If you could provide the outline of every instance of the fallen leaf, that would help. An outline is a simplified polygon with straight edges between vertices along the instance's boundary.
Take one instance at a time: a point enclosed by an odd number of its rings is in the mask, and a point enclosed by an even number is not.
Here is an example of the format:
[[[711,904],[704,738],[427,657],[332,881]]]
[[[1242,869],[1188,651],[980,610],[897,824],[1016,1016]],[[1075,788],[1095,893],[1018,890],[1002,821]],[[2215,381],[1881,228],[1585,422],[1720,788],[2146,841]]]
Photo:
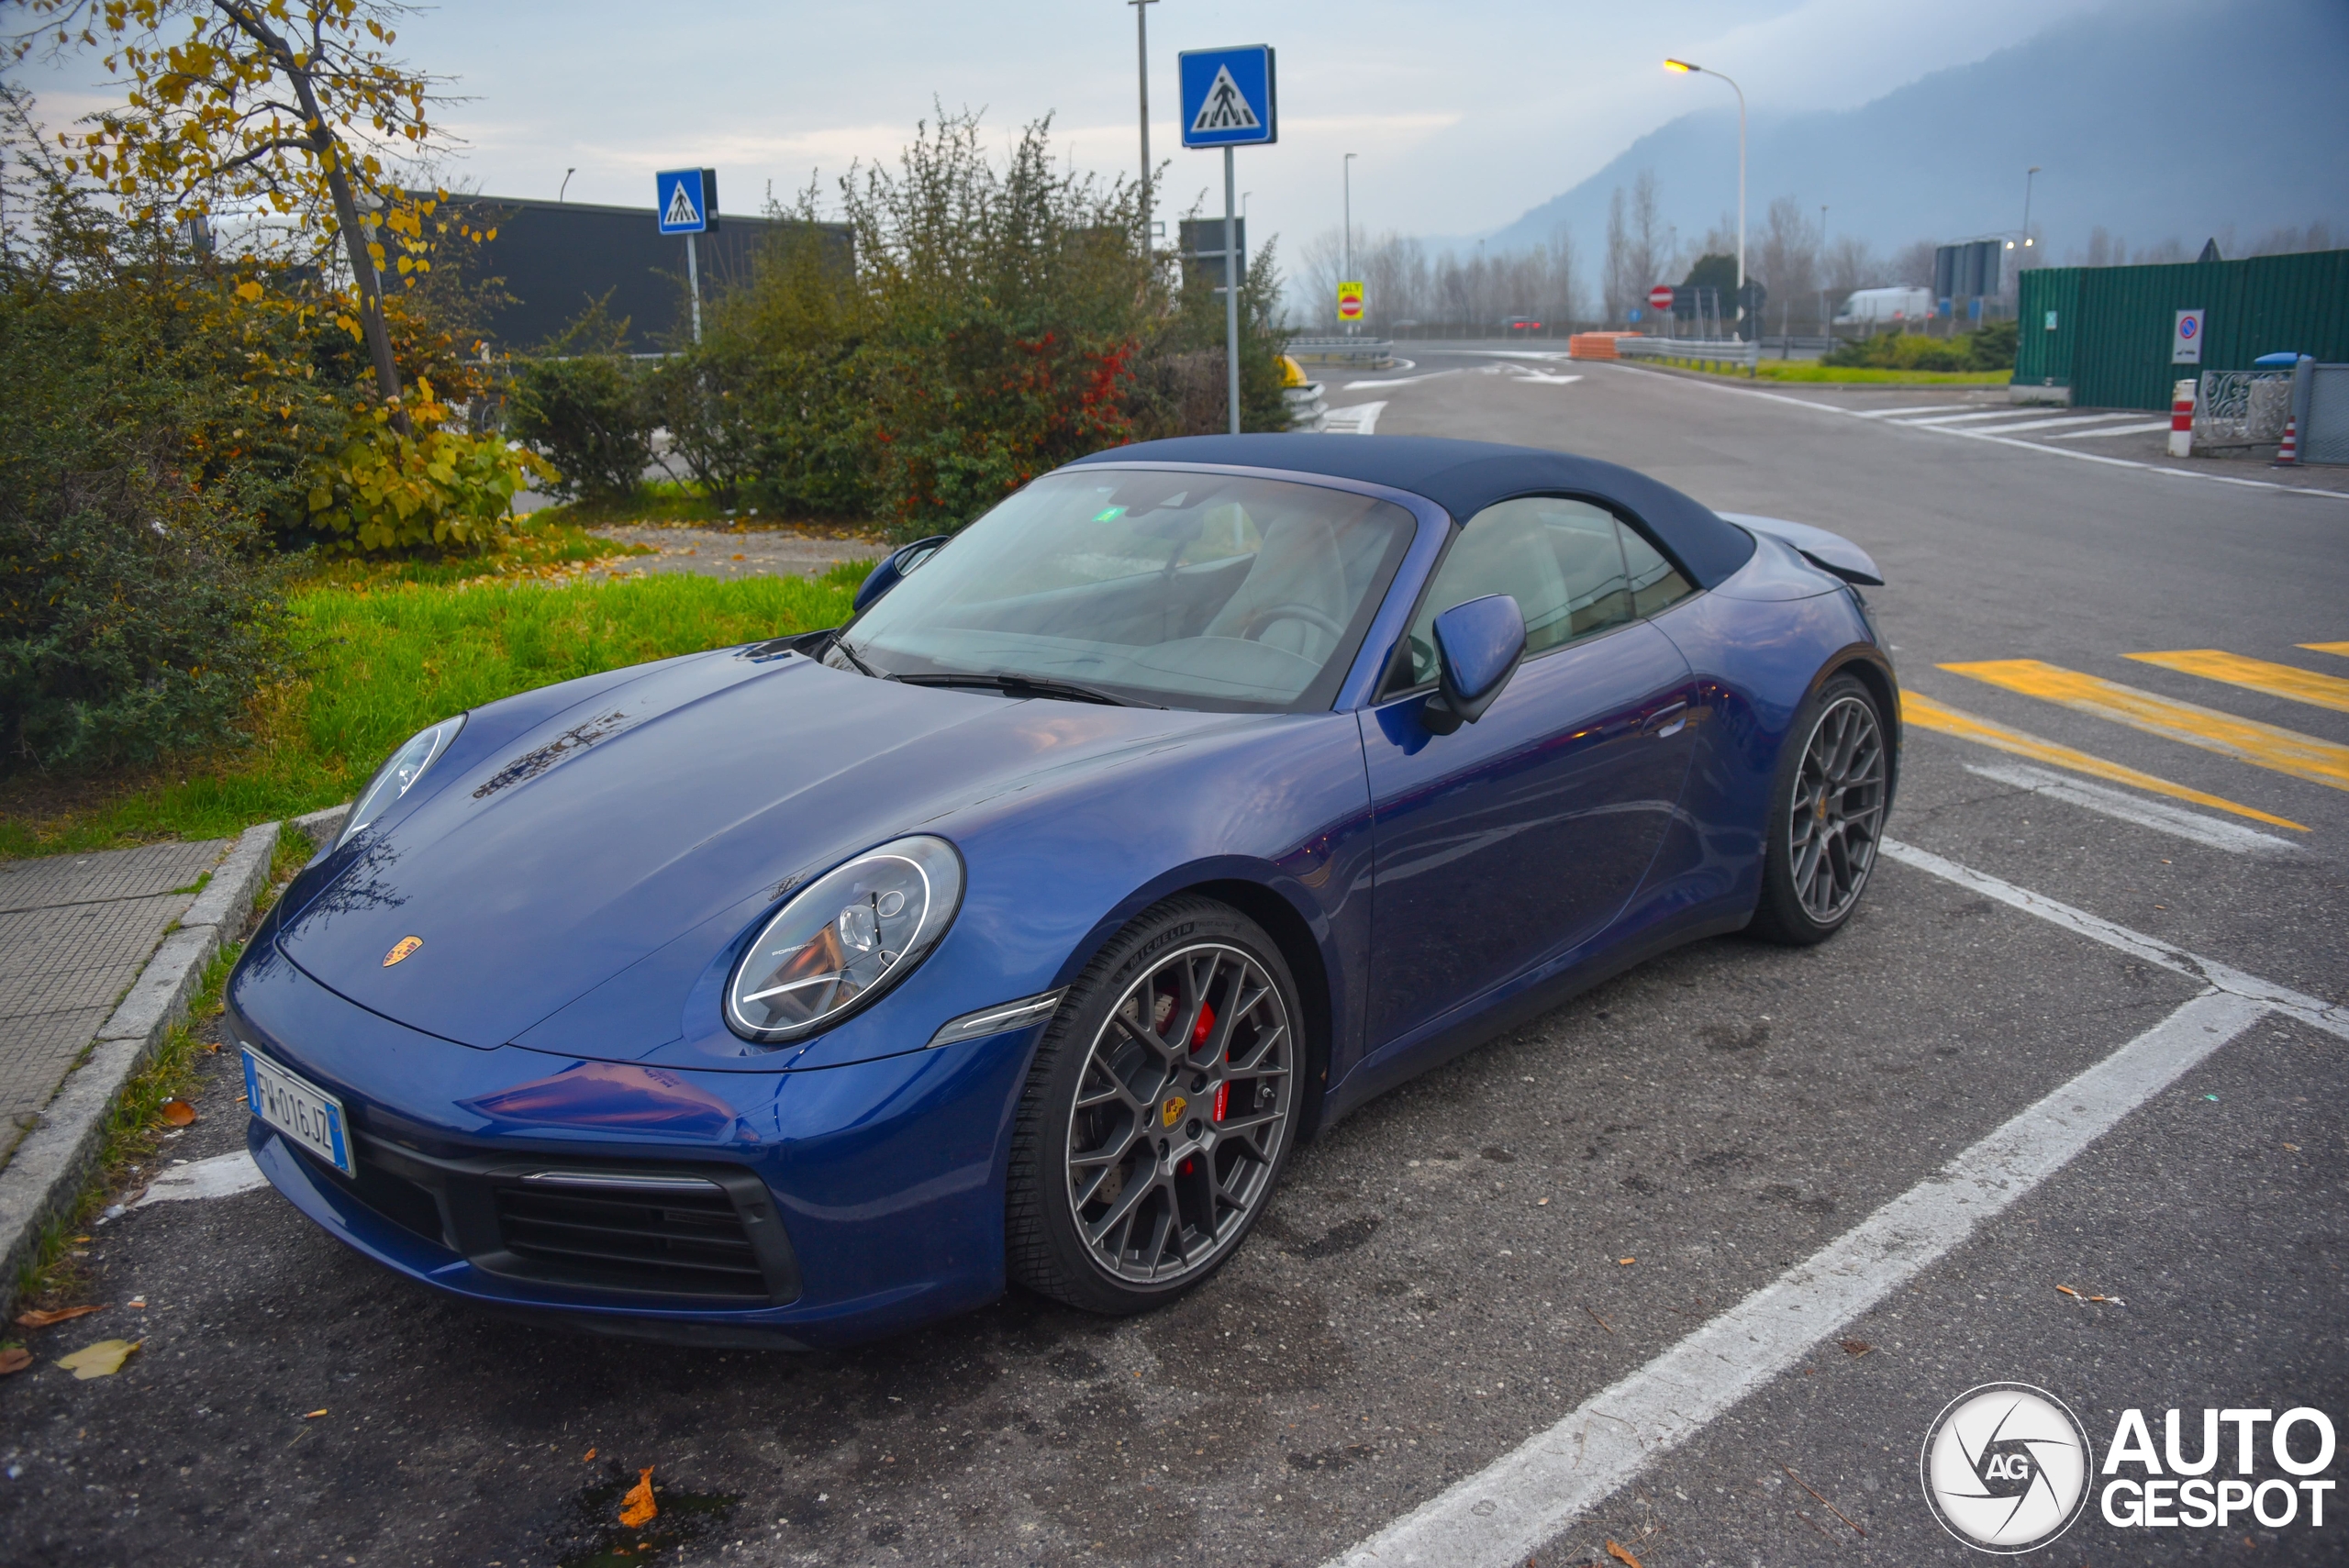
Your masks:
[[[24,1370],[30,1362],[30,1352],[23,1347],[11,1347],[0,1351],[0,1376]]]
[[[591,1447],[582,1456],[582,1462],[592,1462],[596,1457],[597,1451],[595,1447]]]
[[[31,1309],[18,1315],[15,1320],[17,1326],[28,1329],[39,1329],[94,1313],[103,1308],[104,1304],[95,1304],[51,1310]]]
[[[116,1339],[98,1341],[58,1361],[53,1364],[73,1373],[78,1381],[111,1375],[117,1372],[129,1355],[139,1348],[139,1342]]]
[[[1644,1568],[1631,1551],[1610,1538],[1606,1543],[1607,1554],[1631,1568]]]
[[[305,1413],[302,1418],[306,1420],[311,1420],[322,1418],[328,1414],[328,1409],[323,1407],[310,1412]]]
[[[658,1511],[650,1480],[654,1468],[648,1466],[640,1471],[640,1482],[625,1495],[618,1520],[623,1527],[633,1529],[641,1527],[656,1517]]]
[[[1840,1341],[1841,1348],[1848,1354],[1856,1358],[1869,1353],[1875,1347],[1870,1343],[1854,1339],[1846,1339]]]
[[[1625,1256],[1617,1260],[1620,1265],[1629,1266],[1636,1262],[1635,1257]]]
[[[197,1118],[196,1108],[184,1100],[174,1097],[163,1101],[159,1110],[162,1119],[176,1127],[185,1127],[194,1123]]]
[[[2294,1143],[2286,1142],[2282,1146],[2287,1151],[2299,1152],[2299,1147]]]

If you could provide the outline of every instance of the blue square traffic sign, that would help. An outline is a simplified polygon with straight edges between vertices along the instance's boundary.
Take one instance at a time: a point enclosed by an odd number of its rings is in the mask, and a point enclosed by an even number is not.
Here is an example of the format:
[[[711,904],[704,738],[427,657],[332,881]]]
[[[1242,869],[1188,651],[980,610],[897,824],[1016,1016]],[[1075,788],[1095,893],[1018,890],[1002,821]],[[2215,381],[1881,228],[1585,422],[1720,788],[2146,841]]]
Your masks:
[[[690,169],[656,172],[656,216],[661,234],[695,234],[717,229],[716,171],[707,169]]]
[[[1268,45],[1186,51],[1178,55],[1183,145],[1195,149],[1276,141],[1275,50]]]

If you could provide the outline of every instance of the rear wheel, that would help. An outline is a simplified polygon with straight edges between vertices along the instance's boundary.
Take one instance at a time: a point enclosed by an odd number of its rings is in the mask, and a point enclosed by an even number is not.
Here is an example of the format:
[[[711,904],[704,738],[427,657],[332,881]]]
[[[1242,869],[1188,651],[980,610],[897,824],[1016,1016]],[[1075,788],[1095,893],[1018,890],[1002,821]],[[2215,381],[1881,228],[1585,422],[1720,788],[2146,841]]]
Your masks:
[[[1832,676],[1806,704],[1790,729],[1769,819],[1762,895],[1750,929],[1765,939],[1793,944],[1814,944],[1831,936],[1850,918],[1874,869],[1887,802],[1888,759],[1882,718],[1874,694],[1854,675]]]
[[[1019,1107],[1010,1164],[1007,1215],[1008,1263],[1012,1279],[1074,1307],[1112,1315],[1143,1310],[1191,1289],[1220,1267],[1264,1209],[1293,1140],[1299,1050],[1296,987],[1277,948],[1256,924],[1222,903],[1184,896],[1151,909],[1119,933],[1073,985],[1041,1044]]]

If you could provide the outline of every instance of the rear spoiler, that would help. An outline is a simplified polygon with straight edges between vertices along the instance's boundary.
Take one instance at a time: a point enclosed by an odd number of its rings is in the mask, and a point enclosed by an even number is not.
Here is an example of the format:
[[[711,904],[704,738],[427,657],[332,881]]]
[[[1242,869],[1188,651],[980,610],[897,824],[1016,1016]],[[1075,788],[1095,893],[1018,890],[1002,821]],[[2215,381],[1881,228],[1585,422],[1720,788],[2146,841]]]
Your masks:
[[[1721,512],[1716,515],[1753,533],[1766,535],[1792,547],[1812,564],[1851,584],[1872,586],[1885,584],[1879,569],[1865,551],[1843,537],[1814,526],[1755,515]]]

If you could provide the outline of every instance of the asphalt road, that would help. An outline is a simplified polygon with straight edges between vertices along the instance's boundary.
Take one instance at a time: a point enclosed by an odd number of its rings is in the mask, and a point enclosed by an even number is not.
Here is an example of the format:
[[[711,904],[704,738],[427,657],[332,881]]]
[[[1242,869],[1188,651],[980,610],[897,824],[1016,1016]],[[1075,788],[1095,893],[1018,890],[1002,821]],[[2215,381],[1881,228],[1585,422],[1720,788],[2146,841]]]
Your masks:
[[[101,1315],[37,1334],[37,1367],[0,1384],[0,1557],[11,1563],[1220,1563],[1313,1568],[1482,1473],[1933,1176],[1952,1157],[2173,1017],[2202,982],[1903,862],[1882,866],[1860,917],[1832,943],[1797,952],[1726,938],[1655,961],[1370,1106],[1299,1155],[1259,1235],[1212,1284],[1153,1318],[1107,1324],[1020,1297],[924,1334],[835,1356],[691,1351],[569,1336],[447,1306],[351,1257],[267,1191],[136,1207],[90,1243]],[[1893,833],[1921,850],[2273,983],[2336,1002],[2349,995],[2349,778],[2327,781],[2349,714],[2126,657],[2199,649],[2347,677],[2349,659],[2298,645],[2349,640],[2349,500],[2214,484],[1910,428],[1640,371],[1421,352],[1417,366],[1330,402],[1385,402],[1376,428],[1564,446],[1641,467],[1720,508],[1782,515],[1843,531],[1874,552],[1891,582],[1871,595],[1910,689],[1969,716],[2208,797],[2103,787],[2265,840],[2112,816],[2110,800],[2031,788],[2027,757],[1913,728]],[[1687,1440],[1525,1551],[1540,1565],[1972,1562],[1925,1508],[1918,1448],[1941,1407],[1979,1383],[2028,1382],[2069,1405],[2103,1456],[2121,1410],[2183,1408],[2192,1451],[2202,1408],[2319,1407],[2349,1422],[2343,1037],[2275,1015],[2256,1019],[1857,1316],[1787,1340],[1742,1399],[1690,1385]],[[2122,1531],[2090,1511],[2040,1562],[2341,1562],[2342,1501],[2324,1524]],[[2313,738],[2313,748],[2205,720],[2201,745],[2065,704],[2044,666]],[[221,1061],[169,1159],[199,1160],[239,1144],[239,1084]],[[79,1383],[47,1362],[92,1338],[144,1338],[119,1375]],[[617,1499],[651,1465],[664,1511],[650,1531],[620,1533]],[[1877,410],[1933,398],[1800,393],[1809,400]]]

